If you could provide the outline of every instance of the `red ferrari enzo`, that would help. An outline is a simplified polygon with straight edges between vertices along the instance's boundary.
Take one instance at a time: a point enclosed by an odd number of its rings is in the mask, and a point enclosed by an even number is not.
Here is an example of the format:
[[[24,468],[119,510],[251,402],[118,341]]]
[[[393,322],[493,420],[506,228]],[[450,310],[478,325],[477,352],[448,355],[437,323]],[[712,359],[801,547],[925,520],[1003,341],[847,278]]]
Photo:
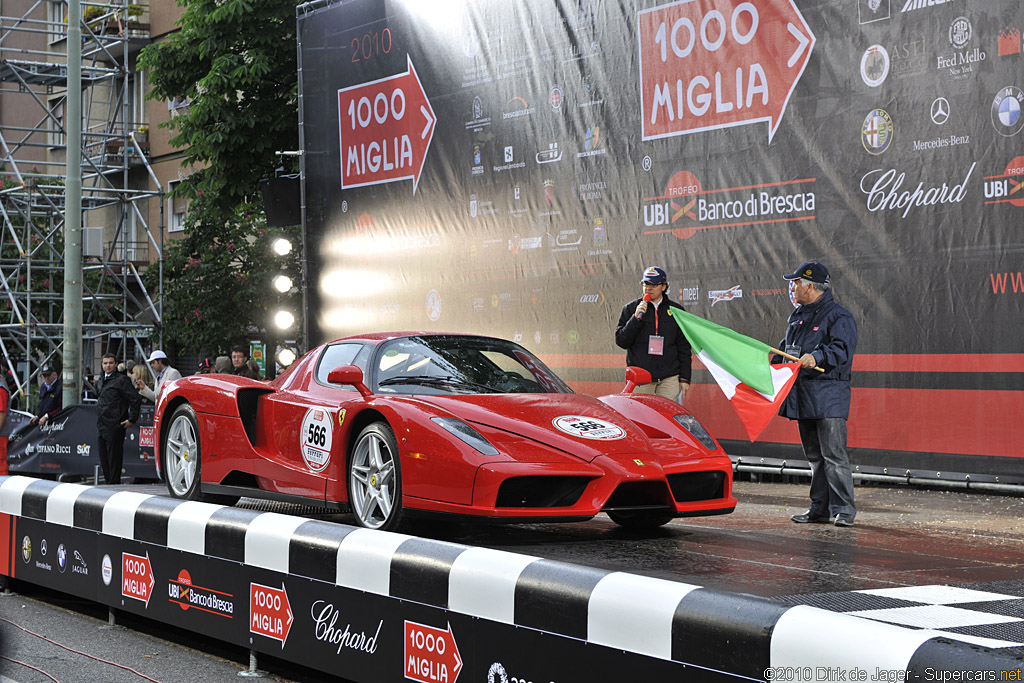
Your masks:
[[[502,521],[584,521],[603,511],[621,526],[654,528],[680,516],[726,514],[734,510],[731,461],[699,422],[681,405],[656,396],[625,393],[596,398],[575,393],[528,350],[506,340],[458,334],[380,333],[343,339],[316,347],[271,383],[226,375],[196,375],[176,381],[161,393],[154,417],[159,461],[171,496],[231,503],[243,496],[276,499],[350,510],[363,527],[393,530],[406,512],[457,514]],[[631,368],[628,374],[635,382],[643,372]]]

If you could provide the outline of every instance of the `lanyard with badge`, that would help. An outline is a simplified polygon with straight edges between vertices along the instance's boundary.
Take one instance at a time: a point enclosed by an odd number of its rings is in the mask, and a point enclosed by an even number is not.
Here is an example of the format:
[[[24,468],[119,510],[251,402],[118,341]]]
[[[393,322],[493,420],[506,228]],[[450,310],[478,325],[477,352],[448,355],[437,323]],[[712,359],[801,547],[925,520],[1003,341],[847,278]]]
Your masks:
[[[654,306],[655,334],[649,336],[648,354],[654,356],[659,356],[663,355],[664,345],[664,337],[660,336],[658,328],[659,324],[658,307],[652,303],[650,305]]]

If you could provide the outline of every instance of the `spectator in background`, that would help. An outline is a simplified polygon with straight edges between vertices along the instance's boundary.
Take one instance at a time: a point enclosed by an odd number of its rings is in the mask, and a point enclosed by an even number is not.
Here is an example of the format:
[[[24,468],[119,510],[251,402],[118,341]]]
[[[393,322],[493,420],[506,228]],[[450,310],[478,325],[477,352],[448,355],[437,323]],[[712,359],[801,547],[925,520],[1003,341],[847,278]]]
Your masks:
[[[41,428],[51,418],[62,410],[63,388],[59,374],[54,366],[48,363],[40,369],[40,375],[42,382],[39,401],[35,415],[30,420],[30,424],[38,424]]]
[[[0,360],[0,374],[2,374],[0,380],[9,393],[9,397],[8,406],[10,410],[17,410],[20,405],[20,399],[18,389],[18,384],[15,375],[5,361]]]
[[[93,374],[90,366],[85,366],[83,372],[83,400],[96,399],[96,395],[94,390],[96,379]]]
[[[143,397],[151,401],[155,404],[159,394],[166,382],[167,383],[182,378],[181,373],[176,369],[170,366],[168,358],[164,352],[158,349],[153,351],[148,361],[157,379],[155,392],[146,385],[145,380],[140,384],[136,379],[135,386]]]
[[[232,367],[230,374],[246,377],[257,380],[260,380],[258,370],[254,371],[248,364],[249,358],[248,354],[244,348],[240,346],[234,346],[231,350],[231,361]]]
[[[228,356],[217,356],[214,365],[212,372],[217,373],[226,374],[232,372],[232,359]]]
[[[139,420],[141,397],[127,376],[116,371],[118,362],[113,354],[105,354],[102,359],[102,376],[98,383],[97,424],[98,446],[101,466],[106,484],[119,484],[121,480],[124,443],[126,429]]]
[[[149,373],[143,365],[139,364],[134,366],[131,373],[131,380],[137,389],[143,397],[143,400],[148,404],[152,404],[153,402],[145,397],[144,390],[148,390],[148,383]]]

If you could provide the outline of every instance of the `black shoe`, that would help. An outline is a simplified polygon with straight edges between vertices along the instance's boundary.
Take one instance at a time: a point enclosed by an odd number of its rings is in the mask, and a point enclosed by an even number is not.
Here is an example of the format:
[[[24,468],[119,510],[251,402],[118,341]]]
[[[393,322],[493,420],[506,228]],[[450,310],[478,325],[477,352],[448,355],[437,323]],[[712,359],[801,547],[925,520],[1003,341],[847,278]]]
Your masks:
[[[832,520],[827,516],[822,516],[814,514],[809,511],[802,514],[791,516],[792,521],[798,523],[813,523],[828,524]]]
[[[852,527],[854,524],[854,519],[851,515],[845,514],[838,514],[835,519],[834,525],[838,527]]]

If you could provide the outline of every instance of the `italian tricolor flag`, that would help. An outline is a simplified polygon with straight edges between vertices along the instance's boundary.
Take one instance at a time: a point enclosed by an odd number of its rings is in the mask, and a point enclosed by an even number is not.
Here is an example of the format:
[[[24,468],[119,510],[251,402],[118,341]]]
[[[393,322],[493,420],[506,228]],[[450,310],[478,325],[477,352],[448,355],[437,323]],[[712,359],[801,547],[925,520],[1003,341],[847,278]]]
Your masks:
[[[712,375],[732,405],[752,442],[758,437],[778,411],[780,405],[790,391],[800,369],[799,363],[769,364],[770,346],[674,307],[672,313],[697,356]]]

